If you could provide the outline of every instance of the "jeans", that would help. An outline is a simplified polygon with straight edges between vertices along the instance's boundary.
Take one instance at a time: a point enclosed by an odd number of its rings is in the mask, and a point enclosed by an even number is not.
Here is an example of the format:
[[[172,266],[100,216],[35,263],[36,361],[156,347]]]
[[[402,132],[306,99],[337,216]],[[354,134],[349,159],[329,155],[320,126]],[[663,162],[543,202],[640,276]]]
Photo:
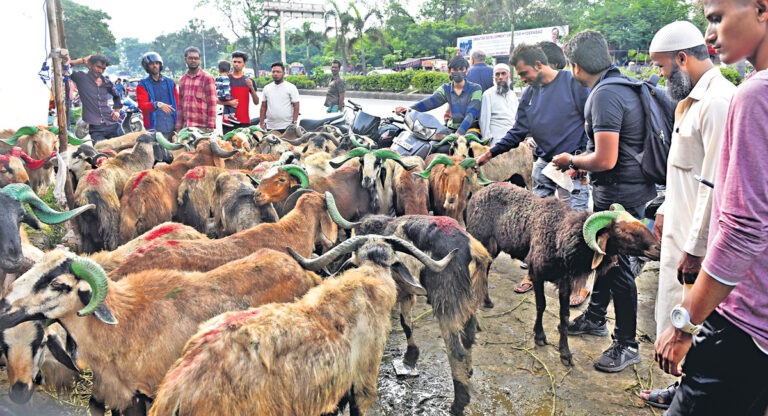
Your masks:
[[[102,124],[100,125],[90,124],[89,129],[89,133],[92,140],[94,144],[100,141],[111,138],[116,137],[120,135],[118,130],[120,126],[118,122],[111,124]]]
[[[560,187],[549,178],[542,174],[542,170],[547,166],[548,162],[541,158],[537,158],[533,165],[532,175],[533,187],[533,193],[540,197],[546,197],[551,196],[562,191],[563,195],[567,193],[565,189]],[[566,202],[574,209],[587,211],[589,202],[589,185],[586,180],[578,179],[572,179],[574,188],[567,199],[559,198]]]
[[[764,416],[768,407],[768,356],[758,348],[751,337],[715,311],[704,321],[702,330],[694,337],[693,344],[686,357],[683,366],[684,376],[669,409],[664,415],[729,415]]]
[[[601,322],[605,320],[609,303],[613,298],[616,321],[614,331],[614,337],[618,342],[635,347],[637,346],[636,336],[638,301],[637,288],[635,279],[642,269],[644,262],[636,257],[625,255],[617,255],[618,264],[607,271],[605,275],[597,277],[593,287],[593,291],[589,305],[585,313],[588,319]],[[633,207],[626,207],[627,211],[637,218],[641,218],[645,208],[645,204]],[[609,206],[595,206],[595,212],[608,210]]]

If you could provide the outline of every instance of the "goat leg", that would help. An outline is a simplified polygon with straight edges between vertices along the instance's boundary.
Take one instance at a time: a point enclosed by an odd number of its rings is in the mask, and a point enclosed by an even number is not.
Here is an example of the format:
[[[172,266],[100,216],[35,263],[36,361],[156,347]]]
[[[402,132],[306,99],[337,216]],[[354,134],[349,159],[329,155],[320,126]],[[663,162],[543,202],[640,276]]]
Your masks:
[[[465,324],[461,336],[462,343],[467,352],[467,357],[466,364],[468,377],[473,376],[472,357],[472,346],[474,345],[476,338],[476,332],[479,332],[480,328],[475,315],[472,315]]]
[[[563,279],[558,290],[559,298],[560,314],[559,312],[560,321],[558,328],[560,338],[559,339],[559,350],[561,362],[566,366],[572,366],[572,355],[569,348],[568,341],[568,333],[567,329],[570,315],[570,304],[571,288],[570,279]]]
[[[533,283],[536,308],[536,319],[534,327],[535,340],[536,346],[542,346],[547,345],[547,341],[542,322],[544,312],[546,308],[546,302],[544,290],[544,280],[533,275],[531,276]]]
[[[415,368],[420,352],[413,338],[413,323],[412,310],[416,299],[415,295],[408,294],[406,295],[401,295],[399,300],[400,306],[400,323],[406,336],[407,344],[407,349],[403,358],[403,364],[411,368]]]
[[[459,416],[464,414],[464,408],[470,403],[469,377],[469,373],[468,369],[470,360],[468,351],[465,349],[458,333],[450,333],[443,329],[442,334],[448,350],[448,355],[454,386],[454,400],[451,406],[450,413],[455,416]],[[474,323],[469,324],[474,326]]]
[[[106,412],[105,404],[96,399],[92,396],[89,401],[89,410],[91,416],[104,416]]]

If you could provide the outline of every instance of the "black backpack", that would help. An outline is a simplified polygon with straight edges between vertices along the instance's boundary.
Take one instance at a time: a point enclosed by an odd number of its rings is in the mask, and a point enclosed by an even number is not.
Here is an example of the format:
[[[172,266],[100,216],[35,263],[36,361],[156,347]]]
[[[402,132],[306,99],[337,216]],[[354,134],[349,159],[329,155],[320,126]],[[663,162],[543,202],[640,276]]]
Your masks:
[[[661,185],[665,184],[666,180],[667,160],[671,144],[671,136],[673,131],[675,106],[664,90],[651,81],[643,81],[622,77],[611,77],[603,80],[593,89],[587,101],[586,108],[590,110],[592,93],[606,85],[624,85],[632,88],[639,94],[645,116],[646,128],[643,150],[639,153],[626,146],[620,147],[632,156],[638,163],[643,176],[648,180]]]

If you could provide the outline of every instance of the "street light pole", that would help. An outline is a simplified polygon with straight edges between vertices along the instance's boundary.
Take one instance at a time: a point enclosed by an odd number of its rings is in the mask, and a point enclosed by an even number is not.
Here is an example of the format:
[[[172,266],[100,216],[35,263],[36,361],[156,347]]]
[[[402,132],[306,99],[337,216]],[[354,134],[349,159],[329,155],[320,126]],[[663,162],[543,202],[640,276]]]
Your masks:
[[[202,36],[202,49],[203,69],[207,69],[206,61],[205,42],[205,27],[203,23],[201,32]]]

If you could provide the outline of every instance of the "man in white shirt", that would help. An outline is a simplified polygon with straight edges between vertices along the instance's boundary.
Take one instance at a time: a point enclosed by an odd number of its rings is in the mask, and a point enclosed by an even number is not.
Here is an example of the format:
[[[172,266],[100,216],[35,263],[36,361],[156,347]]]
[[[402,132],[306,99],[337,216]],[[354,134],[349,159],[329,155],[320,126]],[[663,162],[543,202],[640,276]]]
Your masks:
[[[507,131],[513,127],[518,106],[518,99],[510,84],[510,67],[506,64],[500,63],[495,65],[493,69],[495,88],[490,88],[483,92],[480,115],[480,126],[481,132],[485,138],[492,138],[490,145],[494,144],[505,135]]]
[[[288,126],[297,122],[299,114],[299,94],[297,88],[292,84],[284,80],[285,70],[285,65],[281,62],[272,63],[271,70],[271,74],[273,79],[273,83],[267,84],[263,89],[263,98],[260,113],[260,128],[267,130],[284,132]]]

